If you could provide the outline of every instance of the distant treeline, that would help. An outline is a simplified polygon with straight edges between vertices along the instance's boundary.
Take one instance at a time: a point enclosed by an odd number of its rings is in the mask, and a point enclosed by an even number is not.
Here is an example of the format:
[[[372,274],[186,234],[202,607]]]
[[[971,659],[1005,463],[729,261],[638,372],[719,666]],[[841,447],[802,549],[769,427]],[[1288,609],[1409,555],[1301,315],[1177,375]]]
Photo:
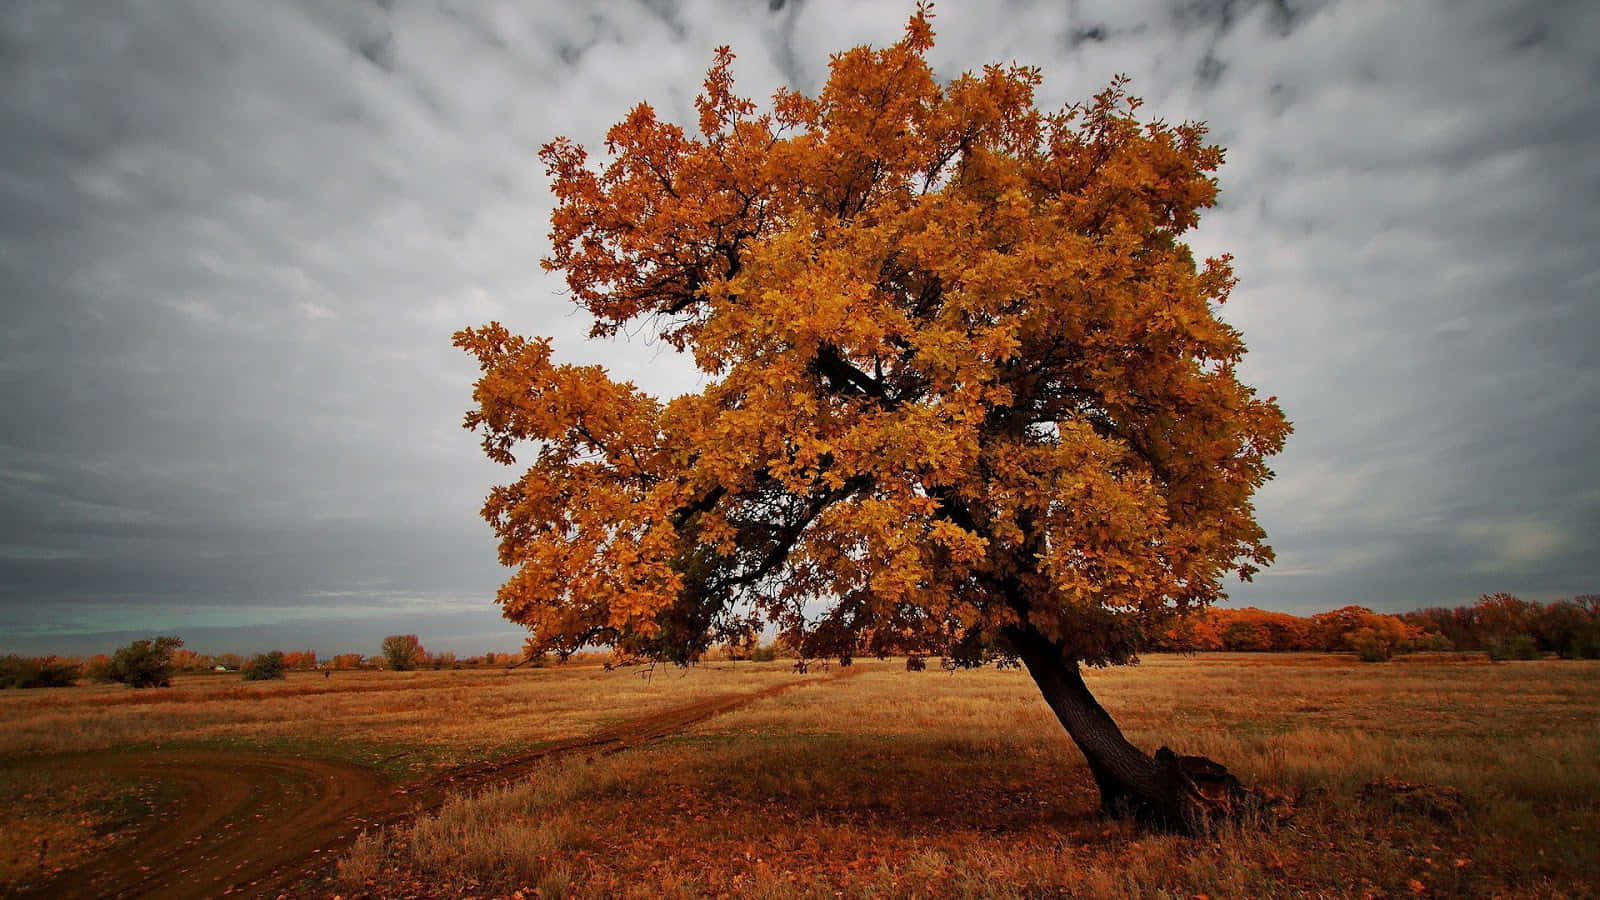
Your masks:
[[[284,668],[291,671],[386,669],[386,656],[381,654],[366,655],[354,652],[340,653],[322,659],[313,651],[284,652]],[[454,652],[428,652],[418,646],[413,668],[444,669],[509,665],[522,659],[522,655],[509,653],[487,653],[481,656],[458,657]],[[173,652],[172,663],[175,672],[190,673],[224,670],[233,671],[243,670],[252,657],[232,653],[214,654],[196,653],[185,648]],[[103,654],[86,660],[86,677],[94,677],[94,669],[111,658]]]
[[[1352,652],[1367,661],[1388,660],[1396,654],[1418,651],[1484,651],[1493,659],[1531,659],[1550,654],[1566,659],[1600,659],[1600,595],[1587,595],[1545,603],[1527,602],[1505,592],[1485,595],[1471,606],[1428,608],[1400,614],[1383,614],[1355,605],[1305,617],[1253,608],[1212,608],[1196,613],[1150,643],[1148,650],[1179,652],[1232,651],[1277,652],[1300,651]],[[451,669],[548,664],[550,656],[492,652],[470,657],[427,652],[413,634],[386,637],[382,654],[341,653],[320,661],[315,651],[272,652],[248,658],[238,654],[201,654],[183,647],[176,637],[136,642],[112,654],[86,658],[0,656],[0,688],[67,687],[82,679],[121,682],[145,686],[163,684],[174,673],[241,672],[248,678],[279,678],[283,671],[382,669]],[[708,658],[768,660],[796,655],[781,643],[763,644],[752,634],[744,643],[713,647]],[[577,654],[591,661],[607,658],[602,652]]]
[[[54,656],[32,657],[9,655],[0,658],[0,688],[68,687],[81,680],[130,683],[127,672],[129,649],[137,649],[135,666],[145,665],[145,658],[155,654],[153,684],[180,673],[230,672],[256,678],[278,678],[282,671],[349,670],[393,668],[382,654],[340,653],[320,661],[315,651],[269,652],[248,657],[234,653],[206,654],[183,648],[150,648],[150,642],[137,642],[112,654],[100,654],[86,658]],[[487,652],[481,656],[459,657],[451,652],[430,653],[418,647],[416,656],[406,668],[450,669],[509,666],[525,661],[521,654]]]
[[[1600,659],[1600,595],[1587,595],[1545,603],[1529,602],[1505,593],[1484,594],[1474,605],[1450,608],[1434,607],[1398,614],[1381,614],[1357,605],[1305,617],[1253,608],[1210,608],[1189,618],[1159,638],[1151,649],[1161,651],[1306,651],[1354,652],[1368,660],[1389,659],[1395,654],[1423,650],[1487,651],[1493,659],[1531,659],[1547,653],[1566,659]]]

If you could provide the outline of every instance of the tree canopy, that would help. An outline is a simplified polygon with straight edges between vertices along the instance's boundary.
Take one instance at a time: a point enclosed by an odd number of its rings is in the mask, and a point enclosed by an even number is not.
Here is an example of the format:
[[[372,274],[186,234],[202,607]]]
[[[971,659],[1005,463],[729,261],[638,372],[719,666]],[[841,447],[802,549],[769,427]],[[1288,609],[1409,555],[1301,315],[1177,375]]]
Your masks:
[[[183,645],[183,640],[175,636],[161,636],[148,640],[137,640],[116,650],[102,674],[106,680],[126,684],[134,688],[169,687],[174,669],[172,658],[175,651]]]
[[[641,102],[607,133],[603,160],[563,137],[541,148],[557,197],[546,269],[560,273],[599,336],[646,331],[691,356],[706,378],[703,390],[663,400],[596,367],[557,363],[550,339],[515,336],[497,322],[457,332],[454,343],[475,356],[482,371],[466,421],[492,459],[527,470],[489,495],[482,512],[500,538],[499,559],[516,570],[497,596],[506,616],[531,628],[535,649],[569,653],[589,643],[677,661],[769,621],[808,656],[936,648],[964,659],[1017,652],[1019,634],[1038,636],[1069,662],[1123,663],[1176,616],[1219,599],[1228,573],[1247,578],[1273,558],[1250,502],[1290,429],[1277,404],[1239,381],[1242,335],[1216,315],[1235,282],[1228,256],[1197,261],[1181,238],[1216,199],[1222,154],[1202,124],[1143,121],[1122,77],[1090,101],[1047,112],[1036,107],[1037,68],[995,65],[941,83],[925,59],[934,39],[927,9],[918,9],[898,44],[836,53],[820,95],[780,90],[765,109],[734,92],[731,51],[719,48],[698,100],[697,134],[663,119]]]
[[[416,634],[398,634],[385,637],[381,645],[381,653],[389,668],[395,671],[409,671],[422,664],[426,657],[426,652]]]

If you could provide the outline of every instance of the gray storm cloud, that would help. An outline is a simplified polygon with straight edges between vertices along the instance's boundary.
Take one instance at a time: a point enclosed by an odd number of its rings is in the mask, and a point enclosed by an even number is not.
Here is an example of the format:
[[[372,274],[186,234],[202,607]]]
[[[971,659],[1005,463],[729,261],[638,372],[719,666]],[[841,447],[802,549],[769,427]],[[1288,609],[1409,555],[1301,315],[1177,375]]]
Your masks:
[[[834,50],[895,40],[912,4],[307,2],[7,3],[0,18],[0,652],[99,649],[123,634],[159,629],[204,636],[209,650],[312,645],[327,653],[425,627],[466,651],[515,646],[517,630],[495,620],[491,594],[504,575],[476,508],[499,472],[459,427],[474,369],[448,342],[453,329],[496,318],[525,333],[553,335],[566,359],[598,362],[665,395],[695,387],[695,372],[665,349],[637,341],[590,342],[556,279],[539,271],[551,203],[536,147],[560,133],[596,147],[606,127],[640,99],[684,122],[714,46],[733,44],[741,90],[761,98],[783,83],[815,91]],[[1382,609],[1461,603],[1492,589],[1546,597],[1600,589],[1600,480],[1597,473],[1599,232],[1600,14],[1591,3],[1195,2],[941,3],[932,60],[941,76],[1011,59],[1042,67],[1045,104],[1083,99],[1123,71],[1158,116],[1206,120],[1229,151],[1221,203],[1193,238],[1200,253],[1234,252],[1242,283],[1224,312],[1251,344],[1246,378],[1280,400],[1298,428],[1258,504],[1280,560],[1234,601],[1303,612],[1356,601]]]

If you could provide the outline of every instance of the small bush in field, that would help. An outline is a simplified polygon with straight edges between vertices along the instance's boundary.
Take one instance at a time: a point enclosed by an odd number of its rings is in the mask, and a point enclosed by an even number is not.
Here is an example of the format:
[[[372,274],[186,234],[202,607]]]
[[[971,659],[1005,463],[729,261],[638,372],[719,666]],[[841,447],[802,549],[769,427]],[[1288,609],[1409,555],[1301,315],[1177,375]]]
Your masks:
[[[758,662],[769,662],[774,661],[777,657],[777,648],[771,644],[763,644],[754,648],[750,653],[750,660]]]
[[[1539,657],[1537,643],[1532,635],[1519,633],[1492,637],[1485,641],[1485,646],[1491,659],[1496,661],[1513,660],[1531,660]]]
[[[421,664],[426,657],[426,652],[415,634],[387,636],[382,642],[381,651],[389,668],[395,671],[409,671]]]
[[[1600,659],[1600,634],[1589,634],[1574,641],[1563,658],[1574,659]]]
[[[36,658],[26,658],[15,655],[8,655],[0,659],[0,689],[13,688],[24,689],[50,687],[64,687],[73,686],[79,676],[79,665],[51,656]]]
[[[135,688],[162,687],[170,686],[174,667],[172,659],[174,651],[184,643],[180,638],[173,636],[162,636],[149,640],[139,640],[117,650],[107,665],[102,676],[105,680],[126,684]]]
[[[1412,642],[1412,649],[1420,651],[1447,652],[1458,649],[1448,637],[1437,633],[1425,632]]]
[[[280,680],[284,679],[287,666],[285,654],[276,650],[268,653],[256,654],[243,668],[243,679],[249,681]]]
[[[1364,662],[1382,662],[1391,660],[1394,654],[1394,645],[1390,642],[1385,641],[1370,628],[1364,628],[1351,635],[1348,640],[1351,647],[1357,654],[1360,660]]]

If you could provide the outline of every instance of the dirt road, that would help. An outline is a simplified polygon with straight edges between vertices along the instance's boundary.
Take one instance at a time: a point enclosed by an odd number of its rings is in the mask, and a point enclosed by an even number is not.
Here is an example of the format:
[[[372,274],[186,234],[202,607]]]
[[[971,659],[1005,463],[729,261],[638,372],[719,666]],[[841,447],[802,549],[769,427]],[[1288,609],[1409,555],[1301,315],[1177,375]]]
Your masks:
[[[458,767],[417,783],[397,785],[376,771],[351,764],[313,758],[259,755],[229,751],[161,751],[95,754],[91,763],[98,772],[156,780],[179,796],[133,838],[44,883],[23,889],[21,897],[141,897],[192,898],[289,894],[320,871],[366,828],[400,823],[438,808],[449,794],[515,780],[552,759],[575,754],[603,755],[683,731],[698,722],[819,679],[810,677],[753,692],[713,697],[658,712],[586,737],[564,741],[494,761]],[[853,672],[843,668],[835,678]]]

